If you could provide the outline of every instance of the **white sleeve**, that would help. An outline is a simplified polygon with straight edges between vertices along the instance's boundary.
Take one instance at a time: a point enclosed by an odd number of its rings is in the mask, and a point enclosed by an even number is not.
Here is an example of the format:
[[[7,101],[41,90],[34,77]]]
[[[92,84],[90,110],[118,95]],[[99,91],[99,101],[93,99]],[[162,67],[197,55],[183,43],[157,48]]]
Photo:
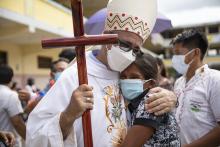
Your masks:
[[[65,141],[63,141],[63,137],[61,131],[59,123],[60,115],[61,112],[66,108],[69,103],[73,91],[78,85],[78,84],[76,68],[73,64],[73,66],[64,71],[58,80],[55,84],[42,99],[29,116],[27,125],[26,142],[26,146],[37,147],[63,147],[63,146],[67,147],[71,146],[72,147],[76,147],[77,143],[75,137],[75,133],[73,129],[70,134]]]
[[[12,117],[21,113],[23,113],[23,111],[21,103],[18,97],[18,94],[16,92],[12,92],[12,93],[8,99],[8,102],[6,110],[8,113],[10,117]]]
[[[27,134],[26,139],[26,146],[37,147],[64,147],[62,146],[69,147],[77,147],[76,135],[75,134],[74,129],[72,130],[71,131],[68,137],[64,142],[63,140],[63,136],[60,128],[59,121],[60,113],[59,113],[46,122],[42,127],[30,136],[30,134]]]
[[[218,71],[212,73],[213,75],[212,79],[210,80],[209,89],[209,98],[210,106],[212,110],[215,117],[216,121],[220,122],[220,108],[219,110],[220,102],[220,72]]]

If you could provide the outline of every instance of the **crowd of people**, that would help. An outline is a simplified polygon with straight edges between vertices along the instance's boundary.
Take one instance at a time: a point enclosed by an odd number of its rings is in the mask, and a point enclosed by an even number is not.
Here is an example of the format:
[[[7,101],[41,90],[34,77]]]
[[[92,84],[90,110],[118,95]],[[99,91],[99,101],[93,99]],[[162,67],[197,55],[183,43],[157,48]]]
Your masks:
[[[104,34],[118,34],[119,39],[118,44],[110,45],[94,46],[91,51],[86,52],[88,84],[78,85],[78,72],[76,63],[69,64],[73,59],[74,55],[68,51],[60,53],[60,58],[52,63],[49,82],[44,90],[39,90],[32,78],[28,79],[26,87],[17,93],[9,87],[13,75],[13,71],[8,65],[0,65],[0,139],[3,145],[21,147],[21,138],[24,140],[27,147],[84,147],[82,115],[86,110],[90,110],[91,115],[93,147],[181,147],[215,147],[220,146],[220,108],[220,71],[211,69],[203,62],[208,48],[208,42],[206,36],[201,32],[195,29],[186,30],[176,36],[171,42],[173,55],[172,60],[172,66],[182,76],[175,81],[175,84],[169,81],[163,61],[148,54],[142,52],[140,48],[149,35],[151,31],[140,32],[136,30],[140,28],[145,28],[145,26],[133,27],[138,20],[140,25],[149,25],[149,30],[151,30],[155,21],[156,11],[156,4],[154,0],[142,0],[138,3],[131,0],[120,1],[116,0],[110,0],[107,6],[108,14]],[[121,19],[126,20],[126,18],[131,20],[127,26],[121,24],[125,23]],[[135,5],[141,6],[138,12],[133,6]],[[149,13],[143,13],[147,9]],[[24,100],[23,109],[21,104]]]
[[[27,120],[29,113],[31,112],[41,99],[49,90],[55,83],[61,74],[67,67],[70,62],[75,58],[75,49],[64,49],[59,55],[58,59],[51,63],[50,73],[50,78],[48,83],[42,91],[37,87],[35,83],[35,79],[31,77],[27,79],[26,86],[22,89],[15,86],[12,80],[14,75],[13,70],[10,66],[6,65],[0,65],[0,109],[0,137],[2,145],[5,144],[5,146],[12,146],[19,147],[23,146],[26,135],[26,126],[25,124]]]

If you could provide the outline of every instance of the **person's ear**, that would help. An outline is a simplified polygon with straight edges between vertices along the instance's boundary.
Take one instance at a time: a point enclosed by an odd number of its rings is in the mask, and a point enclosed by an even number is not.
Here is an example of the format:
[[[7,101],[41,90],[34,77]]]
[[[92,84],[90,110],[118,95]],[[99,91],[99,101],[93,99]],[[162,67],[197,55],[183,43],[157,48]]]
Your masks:
[[[194,52],[195,55],[200,57],[201,53],[201,52],[199,48],[196,48]]]
[[[54,74],[54,72],[50,72],[50,75],[53,79],[54,77],[55,72]]]
[[[152,79],[151,80],[145,83],[144,84],[144,89],[150,89],[155,87],[156,85],[156,81]]]
[[[157,81],[153,79],[150,81],[150,83],[152,87],[150,88],[153,88],[157,86]]]
[[[151,89],[152,88],[150,80],[149,82],[144,83],[143,87],[144,85],[144,89]]]

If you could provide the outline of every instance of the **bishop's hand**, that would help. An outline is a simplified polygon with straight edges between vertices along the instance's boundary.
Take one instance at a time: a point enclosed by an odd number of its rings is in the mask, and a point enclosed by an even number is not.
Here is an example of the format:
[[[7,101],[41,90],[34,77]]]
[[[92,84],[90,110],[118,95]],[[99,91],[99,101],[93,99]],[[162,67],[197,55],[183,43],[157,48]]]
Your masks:
[[[149,91],[149,98],[146,100],[145,107],[149,113],[154,113],[156,115],[162,115],[171,111],[172,111],[177,104],[178,103],[176,95],[175,96],[174,92],[158,87],[154,88]]]
[[[71,99],[69,104],[66,110],[68,117],[74,117],[76,119],[82,115],[87,109],[93,109],[93,91],[92,93],[93,88],[92,87],[85,84],[82,85],[81,85],[74,91],[73,91]]]
[[[81,85],[77,88],[77,89],[73,91],[70,101],[70,102],[66,109],[61,113],[60,120],[60,125],[63,135],[64,140],[68,135],[70,131],[75,120],[81,116],[87,109],[93,109],[93,105],[94,101],[93,96],[93,91],[92,93],[93,88],[92,87],[85,84]]]

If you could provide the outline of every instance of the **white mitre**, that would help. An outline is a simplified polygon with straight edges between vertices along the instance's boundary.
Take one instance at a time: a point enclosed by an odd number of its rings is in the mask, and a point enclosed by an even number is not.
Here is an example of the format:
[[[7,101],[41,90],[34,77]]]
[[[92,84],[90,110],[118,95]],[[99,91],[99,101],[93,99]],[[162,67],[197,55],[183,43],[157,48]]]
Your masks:
[[[139,35],[143,40],[143,42],[147,39],[151,32],[155,24],[157,15],[157,0],[109,0],[107,7],[107,16],[105,24],[105,31],[119,30],[123,30],[135,33]]]

